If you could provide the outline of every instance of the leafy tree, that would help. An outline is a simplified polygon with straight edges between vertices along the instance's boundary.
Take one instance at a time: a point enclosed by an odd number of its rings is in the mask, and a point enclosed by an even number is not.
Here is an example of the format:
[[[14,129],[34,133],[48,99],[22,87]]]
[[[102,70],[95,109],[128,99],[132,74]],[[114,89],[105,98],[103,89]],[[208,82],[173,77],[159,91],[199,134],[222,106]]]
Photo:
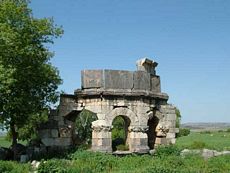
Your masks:
[[[47,45],[53,43],[53,39],[61,36],[63,32],[62,28],[56,26],[51,18],[46,18],[38,19],[33,16],[32,11],[28,6],[29,2],[26,0],[0,0],[0,123],[2,123],[6,129],[10,129],[12,136],[12,141],[13,147],[17,142],[17,138],[29,138],[37,125],[47,119],[48,110],[51,105],[57,101],[58,94],[57,89],[59,84],[61,84],[61,80],[57,69],[50,64],[50,59],[53,55],[53,53],[49,51]]]
[[[178,108],[176,108],[176,127],[179,128],[180,126],[181,118],[181,114]]]
[[[75,123],[76,127],[76,134],[78,138],[79,141],[80,139],[81,144],[89,144],[91,143],[92,135],[92,130],[91,125],[92,127],[92,122],[97,120],[97,115],[87,110],[83,110],[78,116],[76,119]]]

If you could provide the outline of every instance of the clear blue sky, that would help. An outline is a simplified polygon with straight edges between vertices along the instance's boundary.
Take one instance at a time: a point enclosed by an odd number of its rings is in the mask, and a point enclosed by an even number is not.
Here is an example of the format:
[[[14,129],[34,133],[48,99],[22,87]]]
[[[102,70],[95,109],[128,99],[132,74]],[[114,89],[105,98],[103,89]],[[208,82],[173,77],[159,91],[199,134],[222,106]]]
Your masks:
[[[165,0],[161,1],[147,0],[70,0],[66,1],[48,0],[32,0],[31,6],[35,17],[53,17],[56,24],[63,26],[65,32],[62,38],[56,40],[54,45],[49,47],[56,52],[52,62],[60,70],[60,74],[64,82],[60,89],[72,94],[75,89],[80,87],[80,71],[83,69],[115,69],[136,70],[135,61],[142,57],[149,57],[158,62],[157,72],[161,77],[162,91],[168,93],[170,97],[169,102],[177,106],[181,111],[184,122],[230,122],[230,13],[230,0],[193,0],[189,1],[181,0]]]

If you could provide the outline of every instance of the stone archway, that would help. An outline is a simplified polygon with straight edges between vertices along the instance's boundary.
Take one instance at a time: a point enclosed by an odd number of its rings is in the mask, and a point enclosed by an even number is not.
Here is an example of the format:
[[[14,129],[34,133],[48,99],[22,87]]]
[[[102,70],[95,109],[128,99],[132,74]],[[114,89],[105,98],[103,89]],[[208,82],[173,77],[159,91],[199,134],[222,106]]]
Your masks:
[[[84,144],[90,147],[92,143],[92,130],[91,125],[92,127],[92,122],[98,120],[97,114],[86,109],[83,109],[75,118],[74,124],[75,132],[74,137],[75,135],[75,144],[78,145]]]
[[[97,151],[112,152],[112,136],[111,138],[112,123],[115,117],[120,116],[120,115],[129,118],[130,122],[129,128],[128,129],[127,136],[129,147],[129,151],[132,152],[145,153],[149,150],[148,143],[148,139],[146,131],[148,130],[148,126],[141,126],[140,123],[138,116],[132,111],[129,109],[125,107],[118,107],[107,113],[104,120],[98,120],[93,122],[92,125],[93,130],[92,139],[92,150]]]
[[[114,119],[118,116],[122,116],[127,118],[129,121],[129,127],[127,130],[128,141],[130,149],[134,148],[136,147],[132,147],[134,141],[131,139],[131,135],[133,132],[134,127],[137,127],[139,122],[138,116],[133,112],[127,108],[125,107],[117,107],[107,113],[104,120],[99,120],[92,122],[92,126],[93,130],[92,135],[92,150],[97,151],[112,152],[112,136],[111,132],[112,128],[112,123]],[[135,136],[136,135],[132,135],[134,138]]]
[[[111,135],[112,139],[112,149],[113,151],[120,150],[125,151],[129,150],[129,131],[130,121],[129,117],[121,115],[120,115],[116,117],[115,117],[112,124],[112,131]]]
[[[118,108],[114,108],[113,110],[106,114],[105,119],[109,126],[112,126],[112,123],[115,117],[120,116],[124,116],[129,118],[130,120],[130,125],[131,127],[134,126],[138,125],[139,119],[137,115],[132,111],[129,109],[125,107],[116,107]]]

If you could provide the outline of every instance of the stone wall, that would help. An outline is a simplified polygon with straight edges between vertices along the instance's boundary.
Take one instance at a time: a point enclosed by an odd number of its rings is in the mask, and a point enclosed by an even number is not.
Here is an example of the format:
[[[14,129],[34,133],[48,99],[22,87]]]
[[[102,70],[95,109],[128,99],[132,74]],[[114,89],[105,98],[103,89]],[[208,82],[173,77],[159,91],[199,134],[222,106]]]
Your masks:
[[[81,72],[82,76],[82,89],[96,89],[94,88],[101,89],[118,89],[131,91],[132,90],[138,90],[153,91],[160,94],[161,90],[160,81],[160,77],[156,75],[151,74],[145,71],[137,71],[131,72],[133,71],[109,70],[84,70]]]

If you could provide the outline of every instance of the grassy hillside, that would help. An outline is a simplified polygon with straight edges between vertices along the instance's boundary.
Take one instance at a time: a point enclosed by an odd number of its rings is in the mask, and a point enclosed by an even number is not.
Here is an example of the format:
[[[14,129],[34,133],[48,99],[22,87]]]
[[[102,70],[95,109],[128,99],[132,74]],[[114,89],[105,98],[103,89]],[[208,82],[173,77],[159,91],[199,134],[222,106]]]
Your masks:
[[[205,132],[192,132],[187,136],[181,137],[177,139],[176,145],[181,148],[196,148],[196,144],[203,143],[203,147],[209,149],[213,149],[221,151],[222,150],[230,150],[230,132],[219,132],[215,131],[213,132],[207,131],[203,131]],[[198,145],[197,147],[199,148]]]

